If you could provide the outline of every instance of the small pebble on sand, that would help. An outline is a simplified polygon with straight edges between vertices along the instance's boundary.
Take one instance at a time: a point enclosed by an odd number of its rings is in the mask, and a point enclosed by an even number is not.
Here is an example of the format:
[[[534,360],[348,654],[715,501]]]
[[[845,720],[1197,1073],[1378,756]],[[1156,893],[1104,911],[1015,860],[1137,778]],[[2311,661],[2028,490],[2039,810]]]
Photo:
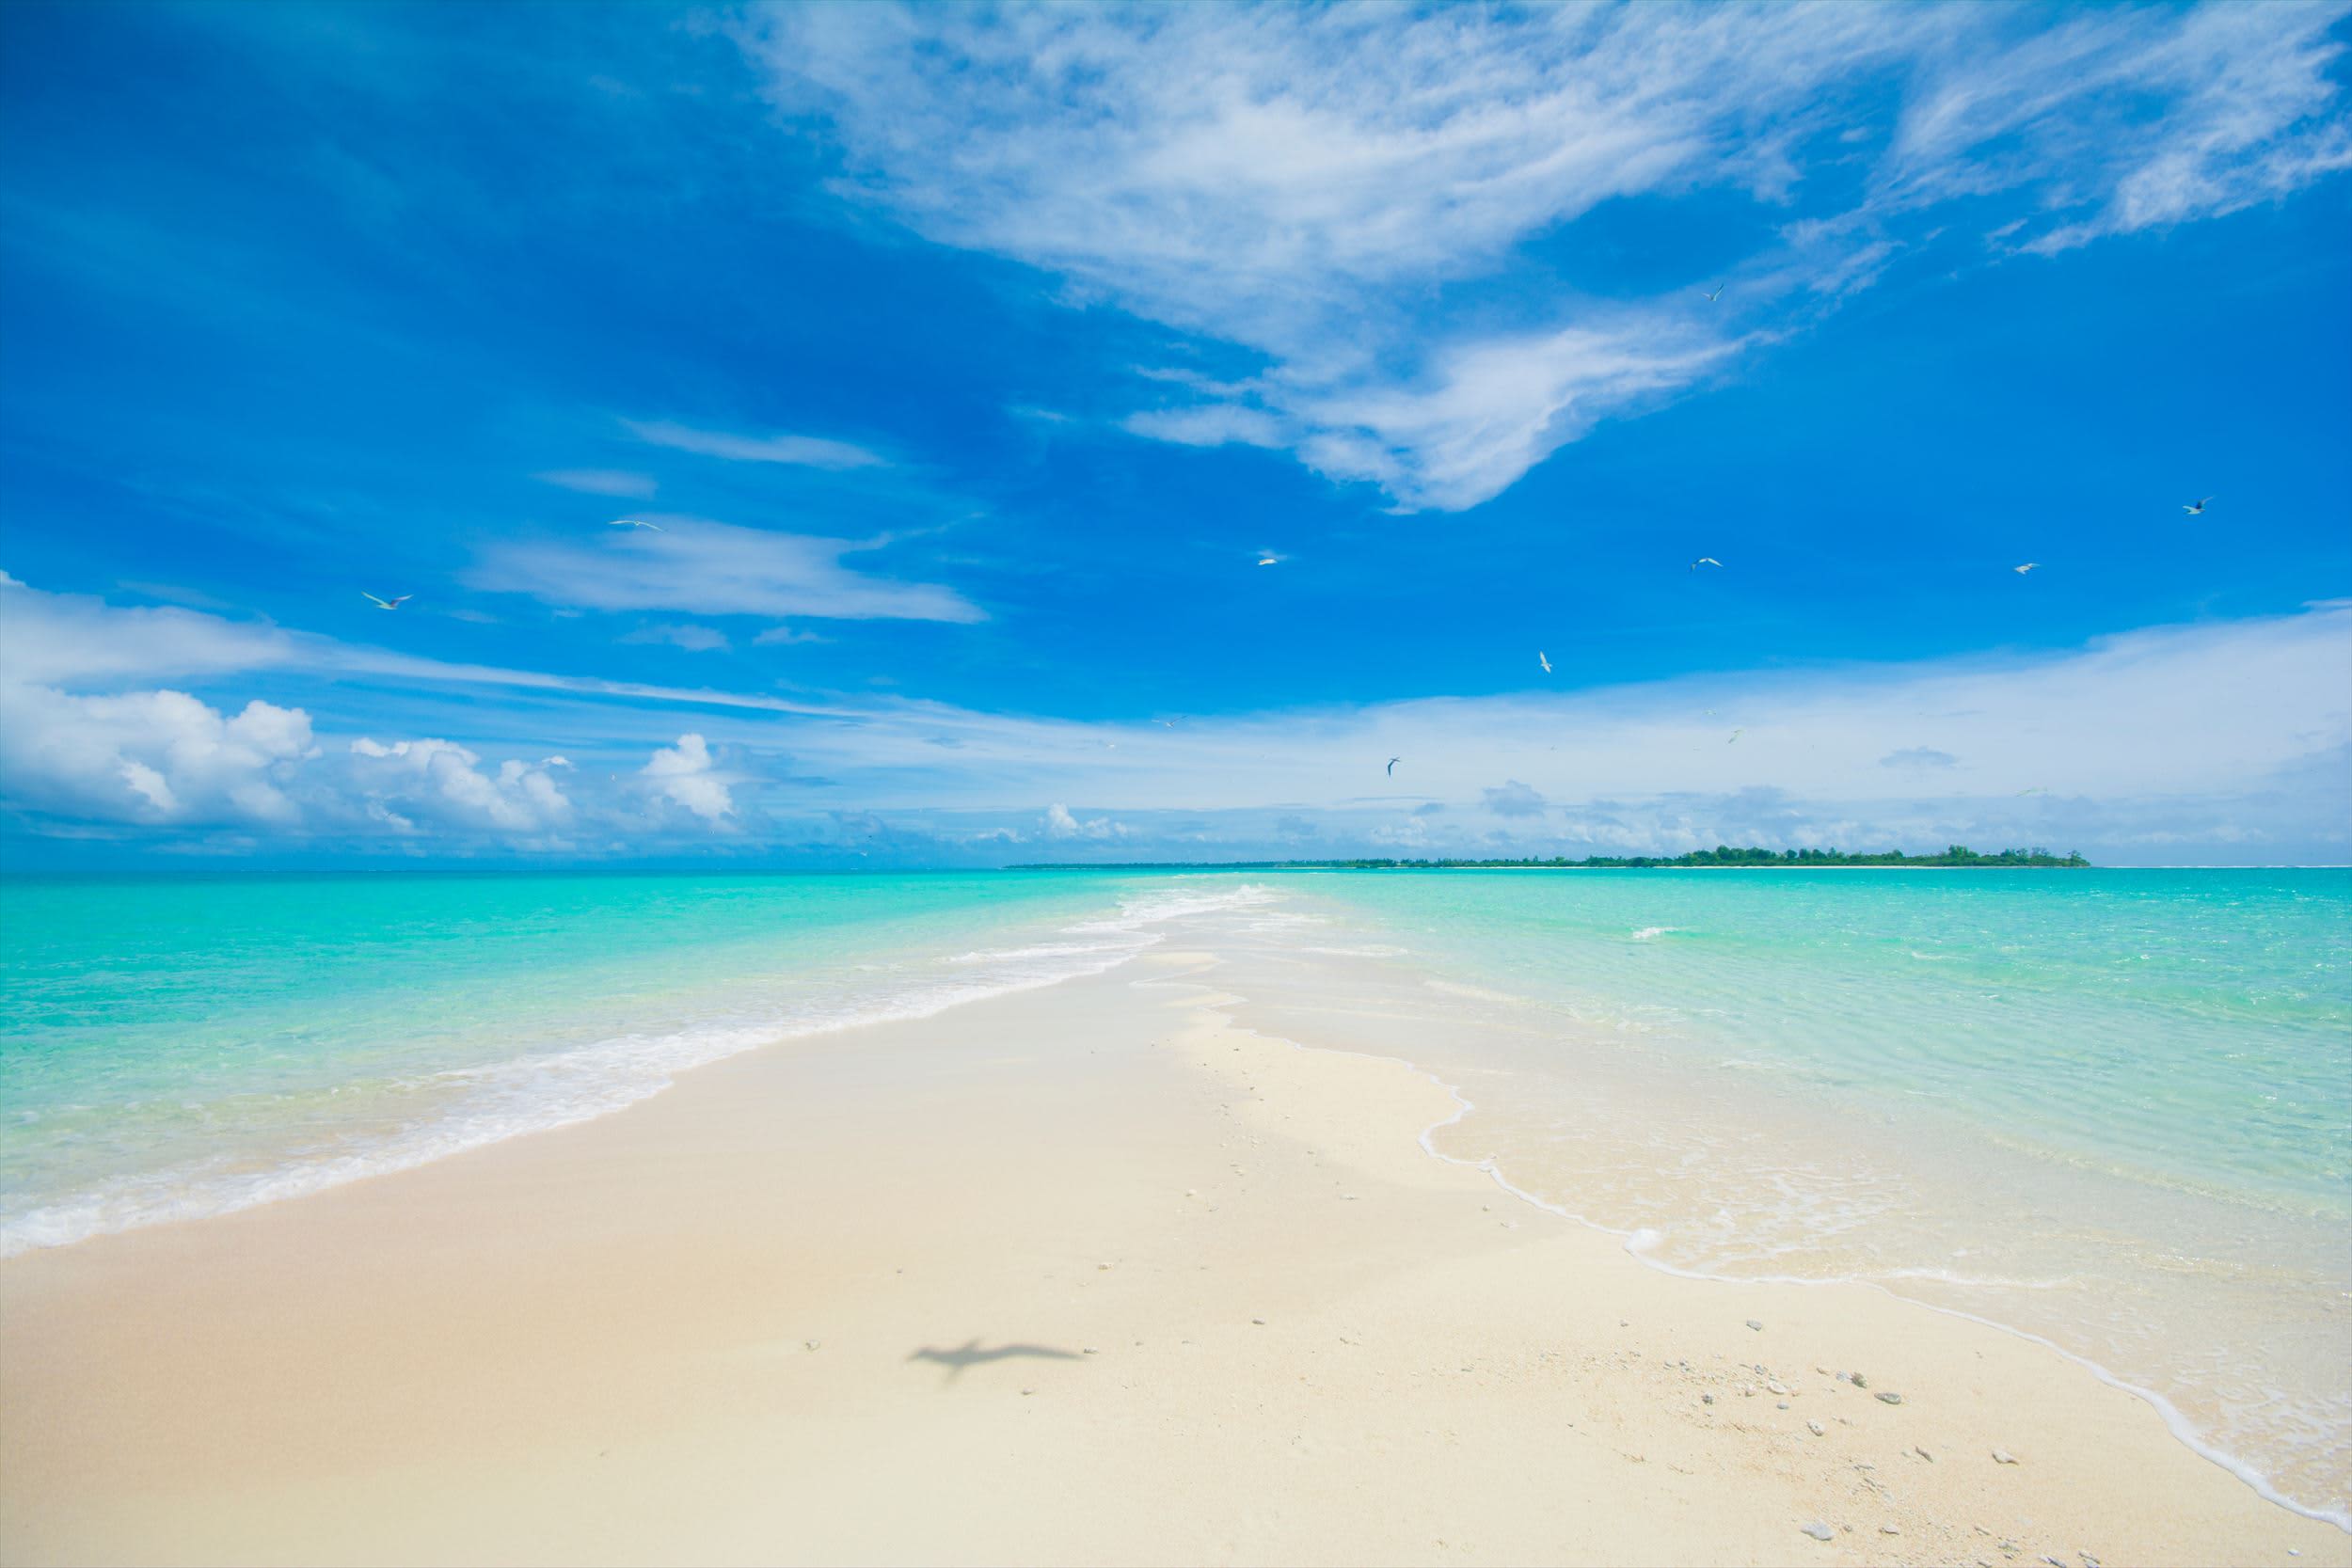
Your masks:
[[[1265,1325],[1266,1320],[1254,1317],[1250,1320],[1253,1325],[1263,1326]]]
[[[1702,1396],[1702,1403],[1708,1405],[1712,1405],[1715,1402],[1713,1393],[1704,1393]]]
[[[1996,1449],[1992,1451],[1992,1457],[1996,1464],[2013,1465],[2018,1463],[2014,1456],[2002,1449]]]
[[[1899,1536],[1901,1532],[1899,1527],[1892,1524],[1884,1524],[1880,1527],[1880,1533],[1892,1536]]]
[[[1827,1524],[1816,1521],[1801,1527],[1802,1532],[1818,1541],[1826,1542],[1833,1540],[1836,1533]]]
[[[821,1341],[811,1339],[803,1342],[805,1351],[814,1352],[821,1348]]]
[[[1923,1459],[1931,1463],[1934,1462],[1932,1453],[1921,1447],[1915,1447],[1914,1452]]]
[[[1775,1395],[1787,1395],[1789,1391],[1788,1387],[1777,1380],[1768,1380],[1767,1385],[1768,1390]]]
[[[1094,1347],[1089,1346],[1082,1349],[1082,1354],[1088,1355],[1093,1355],[1099,1354],[1098,1348]]]
[[[1805,1424],[1812,1434],[1818,1437],[1825,1434],[1825,1428],[1819,1420],[1810,1420]]]
[[[1746,1326],[1753,1331],[1761,1331],[1764,1326],[1760,1321],[1755,1320],[1746,1320]]]
[[[1902,1397],[1899,1393],[1889,1391],[1880,1391],[1875,1396],[1880,1402],[1892,1405],[1900,1405],[1903,1402]]]

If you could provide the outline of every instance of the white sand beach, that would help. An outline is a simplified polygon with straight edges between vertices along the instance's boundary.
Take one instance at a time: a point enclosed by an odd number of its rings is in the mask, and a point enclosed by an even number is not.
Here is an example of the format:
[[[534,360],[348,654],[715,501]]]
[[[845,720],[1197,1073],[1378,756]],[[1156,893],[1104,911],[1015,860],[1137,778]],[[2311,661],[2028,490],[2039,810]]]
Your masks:
[[[1858,1286],[1756,1286],[1677,1278],[1642,1265],[1615,1240],[1516,1201],[1480,1171],[1433,1159],[1417,1137],[1457,1106],[1445,1087],[1395,1061],[1270,1040],[1229,1025],[1209,954],[1163,951],[1097,977],[737,1056],[624,1113],[289,1202],[103,1238],[0,1262],[0,1557],[13,1562],[1425,1562],[2352,1563],[2352,1536],[2279,1507],[2172,1436],[2154,1408],[2044,1347]]]

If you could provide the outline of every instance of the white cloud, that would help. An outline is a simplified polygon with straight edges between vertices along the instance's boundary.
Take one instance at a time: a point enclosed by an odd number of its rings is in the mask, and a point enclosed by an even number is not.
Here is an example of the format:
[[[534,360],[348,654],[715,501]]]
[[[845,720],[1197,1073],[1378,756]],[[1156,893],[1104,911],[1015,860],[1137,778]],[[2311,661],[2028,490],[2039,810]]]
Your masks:
[[[1556,448],[1581,436],[1602,415],[1625,410],[1644,396],[1673,391],[1697,379],[1734,352],[1738,344],[1706,341],[1691,329],[1635,319],[1604,329],[1571,328],[1528,338],[1490,340],[1462,346],[1439,356],[1426,383],[1340,392],[1304,400],[1308,427],[1297,442],[1301,460],[1330,478],[1373,480],[1410,508],[1458,510],[1485,500]]]
[[[576,809],[547,769],[569,764],[557,757],[534,767],[511,758],[486,773],[477,753],[463,746],[440,739],[400,740],[388,745],[364,736],[351,741],[355,792],[371,816],[401,831],[414,831],[420,823],[524,837],[563,832],[574,824]]]
[[[625,643],[641,644],[669,644],[690,652],[707,652],[727,648],[730,644],[725,635],[715,628],[694,624],[674,625],[658,624],[642,626],[623,636],[619,641]]]
[[[657,492],[657,483],[652,476],[635,471],[601,469],[574,469],[541,472],[533,477],[544,483],[582,493],[619,498],[644,499],[652,497]]]
[[[2058,220],[2020,242],[2021,248],[2051,254],[2108,235],[2225,214],[2292,192],[2328,173],[2352,166],[2352,131],[2339,112],[2331,67],[2342,47],[2329,35],[2345,8],[2328,4],[2215,5],[2182,10],[2094,9],[2043,31],[2006,40],[1966,33],[1931,55],[1901,117],[1881,183],[1884,198],[1913,203],[2052,182]]]
[[[1231,404],[1209,404],[1171,409],[1137,411],[1121,421],[1123,427],[1135,434],[1181,445],[1204,446],[1237,444],[1269,448],[1282,447],[1296,437],[1286,430],[1284,421],[1263,409]]]
[[[92,596],[47,594],[9,578],[0,584],[0,678],[18,683],[53,685],[154,674],[191,676],[296,661],[300,646],[293,636],[266,625],[231,622],[208,613],[174,607],[117,608]]]
[[[885,459],[864,448],[841,441],[793,435],[752,436],[697,429],[668,421],[622,421],[636,437],[646,443],[732,461],[784,464],[828,469],[846,469],[882,466]]]
[[[1496,494],[1565,441],[1717,372],[1748,339],[1741,313],[1784,332],[1876,275],[1904,237],[1884,228],[1956,196],[2001,192],[2031,214],[2026,245],[2054,250],[2103,234],[2214,215],[2287,193],[2347,163],[2347,132],[2331,77],[2333,3],[2054,12],[1988,7],[1182,8],[776,6],[755,10],[737,33],[783,110],[829,122],[846,158],[841,188],[940,242],[1017,259],[1067,278],[1070,293],[1241,346],[1263,364],[1242,389],[1131,414],[1128,430],[1185,444],[1281,445],[1332,478],[1374,480],[1407,507],[1459,509]],[[1650,298],[1600,305],[1541,275],[1537,314],[1505,315],[1487,292],[1444,288],[1495,275],[1532,239],[1574,253],[1577,219],[1613,198],[1728,189],[1780,209],[1813,183],[1846,190],[1861,159],[1865,193],[1731,269],[1739,285],[1722,308],[1695,311],[1693,278],[1664,278]]]
[[[713,758],[702,734],[681,734],[674,747],[658,749],[641,771],[660,795],[712,826],[723,826],[735,812],[727,779],[716,770]]]
[[[2352,857],[2352,601],[2320,604],[2296,614],[2139,630],[2050,653],[1700,676],[1571,692],[1471,697],[1117,723],[1021,717],[890,697],[854,705],[446,664],[189,612],[126,610],[14,585],[0,588],[0,628],[48,677],[25,682],[0,662],[0,803],[55,821],[310,833],[438,833],[542,842],[564,828],[550,791],[571,801],[577,836],[596,826],[642,843],[648,798],[694,832],[787,831],[739,805],[719,758],[733,748],[788,753],[812,815],[857,807],[941,824],[943,844],[1004,828],[1065,842],[1203,854],[1267,851],[1273,812],[1314,824],[1333,852],[1387,843],[1417,852],[1549,852],[1579,843],[1640,850],[1738,841],[1826,844],[2045,843],[2151,859]],[[306,709],[211,695],[226,666],[321,682],[310,706],[344,700],[350,673],[465,691],[482,686],[527,691],[545,751],[593,759],[554,785],[559,760],[510,764],[418,754],[448,741],[310,755],[314,720]],[[1503,816],[1483,809],[1496,779],[1542,800],[1540,815]],[[212,683],[196,693],[153,689],[186,667]]]
[[[1105,840],[1128,837],[1129,831],[1124,825],[1108,817],[1099,817],[1082,820],[1074,816],[1063,803],[1050,804],[1042,822],[1044,836],[1057,840]]]
[[[255,700],[232,717],[188,694],[166,689],[86,697],[12,682],[0,686],[0,794],[12,801],[84,820],[160,824],[247,824],[285,828],[298,821],[300,811],[285,790],[300,762],[313,752],[309,714]]]
[[[1482,790],[1483,804],[1489,813],[1505,817],[1530,817],[1543,816],[1547,803],[1546,798],[1536,789],[1513,778],[1500,787],[1486,787]]]
[[[842,565],[842,557],[869,546],[851,541],[762,531],[685,516],[655,515],[662,531],[622,530],[590,543],[502,541],[493,544],[465,580],[474,587],[529,594],[548,604],[605,610],[678,610],[708,614],[748,614],[773,618],[906,619],[975,623],[984,612],[949,588],[867,576]]]

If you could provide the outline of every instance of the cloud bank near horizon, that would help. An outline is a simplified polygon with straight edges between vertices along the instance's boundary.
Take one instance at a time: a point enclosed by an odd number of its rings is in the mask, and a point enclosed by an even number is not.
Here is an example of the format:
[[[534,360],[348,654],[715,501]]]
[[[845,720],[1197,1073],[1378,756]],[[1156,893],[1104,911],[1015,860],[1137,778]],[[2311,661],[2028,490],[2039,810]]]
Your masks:
[[[911,699],[809,700],[439,662],[183,608],[127,608],[0,578],[0,803],[21,849],[35,838],[246,852],[296,848],[597,858],[663,853],[982,864],[1014,860],[1677,852],[1724,842],[1839,847],[2045,845],[2126,861],[2352,860],[2352,602],[2317,604],[2296,615],[2134,630],[2071,652],[1695,676],[1566,692],[1431,699],[1214,717],[1090,722],[984,712]],[[380,721],[341,715],[337,680],[388,678],[445,694],[439,734],[387,735]],[[472,692],[534,693],[529,742],[460,734]]]

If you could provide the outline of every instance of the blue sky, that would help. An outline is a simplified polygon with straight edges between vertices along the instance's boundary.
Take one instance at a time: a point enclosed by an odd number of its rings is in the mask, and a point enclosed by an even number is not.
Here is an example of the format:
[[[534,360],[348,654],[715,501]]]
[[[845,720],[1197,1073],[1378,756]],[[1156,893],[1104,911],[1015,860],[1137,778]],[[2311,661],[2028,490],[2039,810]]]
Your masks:
[[[2352,860],[2352,126],[2344,6],[1548,9],[479,7],[17,7],[0,27],[0,845],[15,865],[377,860],[947,864],[1038,859],[1667,851],[1717,843],[2074,846],[2109,862]]]

